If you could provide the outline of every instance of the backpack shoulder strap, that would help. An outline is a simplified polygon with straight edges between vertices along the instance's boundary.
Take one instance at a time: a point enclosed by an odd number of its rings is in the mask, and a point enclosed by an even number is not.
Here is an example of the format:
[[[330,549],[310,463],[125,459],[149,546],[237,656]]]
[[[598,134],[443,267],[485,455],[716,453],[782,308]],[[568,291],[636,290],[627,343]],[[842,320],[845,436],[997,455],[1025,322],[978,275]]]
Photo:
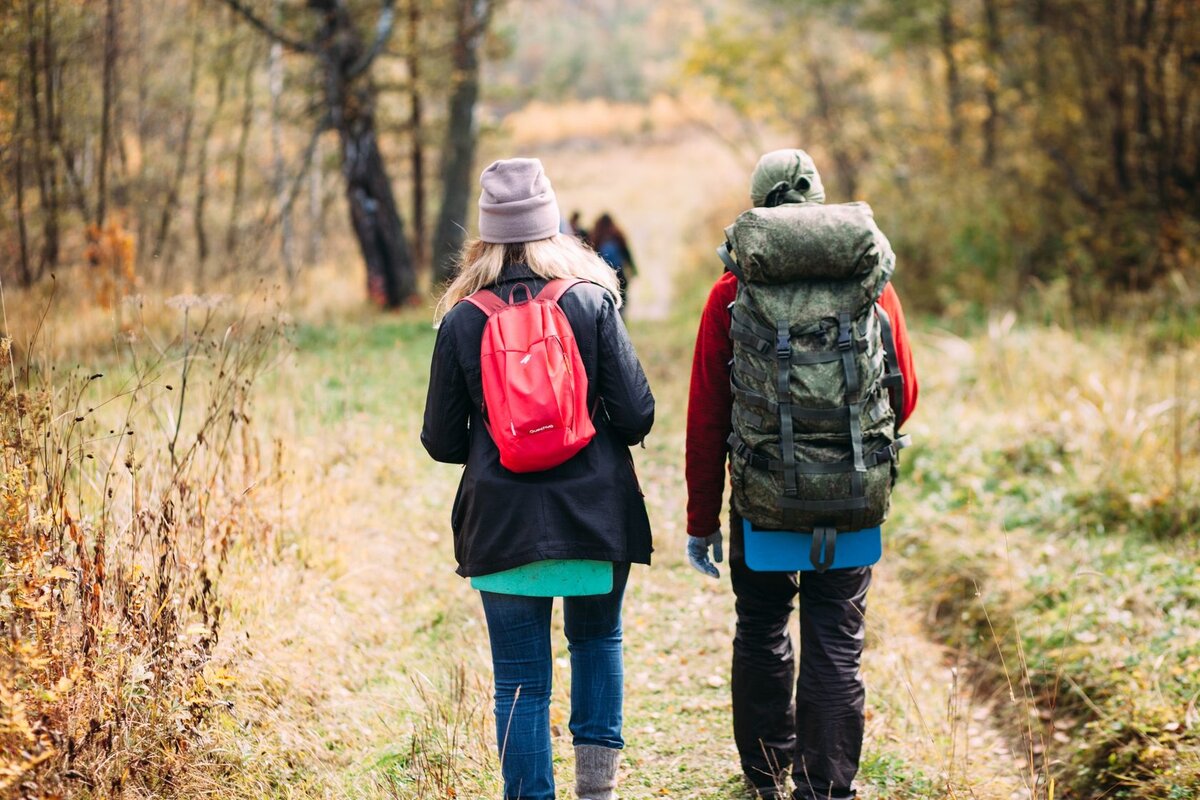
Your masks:
[[[484,313],[489,318],[496,313],[509,305],[507,302],[490,290],[485,288],[478,291],[462,299],[460,302],[467,302],[474,306]]]
[[[576,285],[589,282],[579,278],[564,278],[549,281],[537,295],[537,299],[543,299],[558,303],[564,294],[570,289]]]
[[[732,250],[728,240],[717,248],[717,252],[723,263],[728,271],[734,274],[740,283],[744,282],[745,278],[743,272],[732,255]]]

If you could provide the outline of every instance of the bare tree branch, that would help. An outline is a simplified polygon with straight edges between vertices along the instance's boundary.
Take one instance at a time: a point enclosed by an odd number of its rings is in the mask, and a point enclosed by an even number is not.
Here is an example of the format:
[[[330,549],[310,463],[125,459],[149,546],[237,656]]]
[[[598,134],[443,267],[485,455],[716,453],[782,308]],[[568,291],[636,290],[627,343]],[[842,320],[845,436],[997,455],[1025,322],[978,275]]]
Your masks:
[[[289,213],[293,207],[301,185],[313,164],[315,152],[322,134],[333,129],[332,117],[326,114],[317,124],[299,162],[299,168],[288,188],[280,208],[272,215],[265,217],[261,223],[262,227],[268,230],[274,230]]]
[[[352,65],[346,73],[347,80],[351,80],[364,73],[383,50],[394,29],[395,15],[394,10],[395,0],[382,0],[382,6],[379,19],[376,26],[376,37],[369,50]]]
[[[311,54],[316,52],[316,48],[311,44],[286,35],[278,31],[257,15],[239,0],[219,0],[239,15],[254,27],[273,40],[292,50]]]

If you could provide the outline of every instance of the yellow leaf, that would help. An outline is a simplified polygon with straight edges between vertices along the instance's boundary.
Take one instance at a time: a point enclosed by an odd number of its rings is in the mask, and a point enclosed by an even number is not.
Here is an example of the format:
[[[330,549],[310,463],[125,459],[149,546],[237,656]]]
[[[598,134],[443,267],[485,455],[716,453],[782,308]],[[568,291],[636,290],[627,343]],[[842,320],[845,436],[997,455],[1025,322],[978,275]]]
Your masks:
[[[225,669],[218,669],[207,676],[208,683],[220,686],[233,686],[236,682],[236,677]]]
[[[75,577],[75,573],[60,565],[54,567],[49,574],[49,579],[62,580],[73,580]]]

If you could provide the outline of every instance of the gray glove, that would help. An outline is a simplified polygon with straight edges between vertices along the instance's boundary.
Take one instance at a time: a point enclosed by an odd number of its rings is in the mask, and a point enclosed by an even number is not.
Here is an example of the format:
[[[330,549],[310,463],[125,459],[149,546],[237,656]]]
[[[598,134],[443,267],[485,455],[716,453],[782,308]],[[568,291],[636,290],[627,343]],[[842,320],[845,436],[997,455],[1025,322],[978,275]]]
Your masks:
[[[686,546],[689,563],[698,571],[713,578],[719,578],[720,573],[713,562],[721,563],[723,559],[723,538],[720,529],[706,537],[689,536]],[[713,555],[710,560],[709,553],[710,546]]]

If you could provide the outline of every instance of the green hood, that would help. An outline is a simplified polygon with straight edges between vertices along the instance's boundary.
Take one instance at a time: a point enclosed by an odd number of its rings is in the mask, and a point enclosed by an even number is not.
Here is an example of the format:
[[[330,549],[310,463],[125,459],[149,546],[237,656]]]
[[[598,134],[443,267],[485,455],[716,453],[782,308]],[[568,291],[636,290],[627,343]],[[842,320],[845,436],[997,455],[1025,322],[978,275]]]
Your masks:
[[[782,149],[765,154],[759,161],[751,177],[751,198],[753,206],[758,207],[788,203],[824,203],[825,195],[822,182],[813,160],[805,151],[798,149]]]

